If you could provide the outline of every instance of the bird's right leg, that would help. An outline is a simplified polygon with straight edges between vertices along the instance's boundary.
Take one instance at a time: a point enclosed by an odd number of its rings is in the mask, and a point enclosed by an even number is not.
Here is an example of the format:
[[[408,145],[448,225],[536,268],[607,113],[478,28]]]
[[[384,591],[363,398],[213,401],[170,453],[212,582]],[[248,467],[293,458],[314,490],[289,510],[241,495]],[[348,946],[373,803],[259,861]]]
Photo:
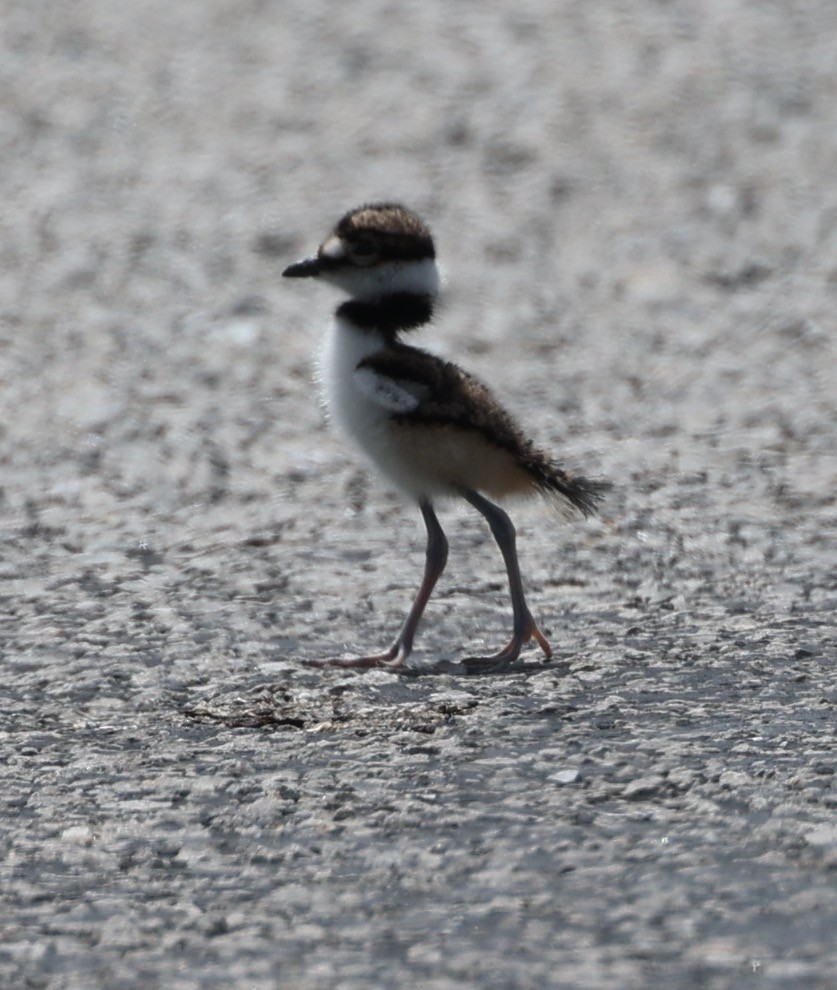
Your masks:
[[[422,583],[410,610],[397,636],[387,651],[375,655],[356,657],[334,657],[309,662],[315,666],[334,666],[344,668],[360,668],[379,667],[396,670],[403,665],[411,653],[418,626],[431,594],[446,565],[448,556],[448,542],[430,501],[423,498],[419,504],[427,531],[426,563]]]

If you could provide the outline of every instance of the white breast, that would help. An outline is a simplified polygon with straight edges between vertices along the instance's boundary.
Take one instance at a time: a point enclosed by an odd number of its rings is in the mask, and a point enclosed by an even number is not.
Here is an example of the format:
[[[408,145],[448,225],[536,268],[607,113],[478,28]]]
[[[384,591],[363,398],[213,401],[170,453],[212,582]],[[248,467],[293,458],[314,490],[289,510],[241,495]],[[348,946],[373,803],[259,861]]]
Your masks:
[[[320,353],[320,379],[330,419],[339,430],[363,450],[377,468],[397,486],[414,497],[433,493],[437,486],[429,483],[416,468],[415,461],[399,442],[390,417],[393,413],[407,412],[419,402],[419,396],[406,387],[377,375],[369,368],[357,370],[360,362],[386,347],[386,340],[381,334],[359,329],[347,321],[336,318],[327,335]]]

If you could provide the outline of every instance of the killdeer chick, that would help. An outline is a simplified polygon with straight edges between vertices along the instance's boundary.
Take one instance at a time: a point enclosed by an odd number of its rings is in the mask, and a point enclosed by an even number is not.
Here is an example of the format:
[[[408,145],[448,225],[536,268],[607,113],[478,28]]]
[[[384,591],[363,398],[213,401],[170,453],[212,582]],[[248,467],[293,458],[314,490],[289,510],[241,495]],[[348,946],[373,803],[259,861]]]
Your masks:
[[[421,218],[400,204],[379,203],[360,206],[343,216],[314,256],[286,267],[282,275],[293,278],[316,278],[342,288],[350,297],[338,307],[322,353],[321,379],[330,416],[389,480],[418,503],[428,533],[424,577],[409,613],[390,647],[381,653],[353,658],[335,657],[316,662],[322,666],[399,668],[410,657],[419,621],[448,557],[448,543],[434,510],[435,499],[460,496],[484,516],[502,553],[509,581],[513,619],[513,633],[508,644],[491,656],[470,658],[464,662],[469,672],[501,670],[516,662],[525,643],[534,638],[548,659],[553,651],[527,606],[517,557],[515,530],[507,513],[488,498],[541,494],[565,509],[588,516],[594,512],[607,485],[569,474],[532,443],[484,385],[454,364],[402,342],[401,336],[431,321],[440,283],[432,236]]]

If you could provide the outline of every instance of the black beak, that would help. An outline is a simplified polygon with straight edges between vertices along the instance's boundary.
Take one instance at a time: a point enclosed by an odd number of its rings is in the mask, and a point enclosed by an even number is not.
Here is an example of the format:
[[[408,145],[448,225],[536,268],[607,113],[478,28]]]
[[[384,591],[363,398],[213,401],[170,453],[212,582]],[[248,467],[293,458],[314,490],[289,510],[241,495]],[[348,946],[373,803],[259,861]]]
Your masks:
[[[321,273],[322,267],[319,258],[314,257],[291,264],[281,273],[285,277],[297,278],[316,277]]]

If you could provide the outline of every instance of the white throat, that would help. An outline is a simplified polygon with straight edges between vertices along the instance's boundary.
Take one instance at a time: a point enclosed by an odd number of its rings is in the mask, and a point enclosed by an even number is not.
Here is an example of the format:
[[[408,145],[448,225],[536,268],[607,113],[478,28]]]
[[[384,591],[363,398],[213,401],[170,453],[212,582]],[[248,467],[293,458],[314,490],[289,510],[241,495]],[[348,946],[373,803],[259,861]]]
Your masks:
[[[347,292],[353,298],[363,301],[370,301],[397,293],[408,293],[435,297],[439,293],[441,282],[439,270],[434,259],[426,259],[419,261],[397,261],[384,263],[367,268],[359,268],[339,269],[332,272],[324,271],[321,276],[322,280],[335,285]]]

